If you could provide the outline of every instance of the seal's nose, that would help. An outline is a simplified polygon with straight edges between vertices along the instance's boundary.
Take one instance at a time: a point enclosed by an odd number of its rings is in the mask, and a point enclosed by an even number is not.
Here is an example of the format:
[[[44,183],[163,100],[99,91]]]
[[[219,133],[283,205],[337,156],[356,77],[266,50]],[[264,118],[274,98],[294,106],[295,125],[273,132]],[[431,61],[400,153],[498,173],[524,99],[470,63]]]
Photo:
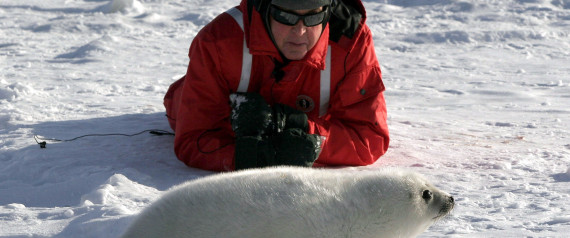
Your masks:
[[[450,196],[448,200],[449,200],[450,203],[454,203],[454,199],[453,196]]]

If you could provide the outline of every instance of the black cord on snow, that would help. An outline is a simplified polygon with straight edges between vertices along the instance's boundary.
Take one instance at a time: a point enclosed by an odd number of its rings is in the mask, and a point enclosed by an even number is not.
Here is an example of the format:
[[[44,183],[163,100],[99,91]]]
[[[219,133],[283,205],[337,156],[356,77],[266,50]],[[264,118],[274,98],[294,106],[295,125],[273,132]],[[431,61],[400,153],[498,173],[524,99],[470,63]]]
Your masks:
[[[69,142],[77,140],[82,138],[89,137],[96,137],[117,136],[133,137],[139,135],[140,135],[147,132],[151,134],[159,136],[170,135],[174,136],[175,134],[171,132],[163,130],[158,130],[152,129],[154,130],[146,130],[133,134],[112,133],[110,134],[89,134],[80,136],[70,139],[65,139],[47,138],[41,137],[37,135],[34,135],[34,139],[39,146],[40,144],[40,148],[46,148],[47,144],[47,142],[45,141],[60,142]]]

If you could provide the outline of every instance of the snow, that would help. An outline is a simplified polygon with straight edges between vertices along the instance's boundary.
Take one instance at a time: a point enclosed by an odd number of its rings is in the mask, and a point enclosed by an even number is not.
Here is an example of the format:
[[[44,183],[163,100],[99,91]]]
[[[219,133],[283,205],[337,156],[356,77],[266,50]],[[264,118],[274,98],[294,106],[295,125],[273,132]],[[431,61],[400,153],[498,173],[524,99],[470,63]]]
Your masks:
[[[3,0],[0,4],[0,173],[0,237],[118,237],[135,215],[171,186],[212,173],[186,167],[176,159],[172,149],[173,137],[145,134],[134,136],[86,137],[68,142],[47,142],[47,148],[41,150],[33,136],[68,139],[88,134],[124,133],[132,134],[149,129],[169,130],[161,100],[169,85],[185,73],[190,42],[198,30],[220,13],[238,4],[238,0],[213,1],[195,0],[43,0]],[[421,237],[568,237],[570,229],[570,0],[473,0],[469,1],[441,0],[364,0],[369,25],[373,32],[376,50],[383,71],[392,142],[389,152],[375,164],[362,169],[385,167],[402,167],[417,171],[429,177],[439,188],[452,194],[458,202],[452,215],[429,228]]]

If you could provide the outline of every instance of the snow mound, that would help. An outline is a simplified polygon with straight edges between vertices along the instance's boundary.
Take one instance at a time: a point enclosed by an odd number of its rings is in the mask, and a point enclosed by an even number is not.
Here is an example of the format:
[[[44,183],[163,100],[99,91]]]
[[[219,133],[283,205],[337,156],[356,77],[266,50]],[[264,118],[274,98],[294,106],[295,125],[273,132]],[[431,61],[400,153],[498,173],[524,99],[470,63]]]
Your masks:
[[[13,204],[9,204],[5,206],[6,208],[11,209],[25,209],[26,207],[25,205],[17,203],[11,203]]]
[[[90,57],[104,54],[108,53],[112,51],[112,47],[109,46],[118,41],[114,37],[106,35],[99,39],[90,42],[84,45],[79,47],[72,51],[68,53],[61,54],[55,57],[58,59],[79,59],[90,58]]]
[[[570,166],[565,173],[561,173],[553,175],[553,177],[556,181],[561,182],[570,182]]]
[[[21,83],[17,83],[9,84],[7,85],[2,82],[0,82],[0,101],[5,100],[9,102],[11,102],[17,99],[18,98],[28,95],[33,94],[35,90],[29,86]]]
[[[117,237],[128,225],[134,217],[133,215],[143,208],[147,206],[159,196],[161,192],[154,188],[145,186],[130,180],[125,175],[119,174],[115,174],[97,189],[83,196],[82,197],[80,207],[77,207],[59,212],[61,216],[72,219],[72,223],[77,223],[82,225],[69,225],[60,233],[56,237],[79,237],[78,234],[82,234],[83,237]]]
[[[130,13],[141,14],[145,12],[145,8],[144,7],[139,1],[135,0],[113,0],[107,5],[106,5],[104,9],[106,13],[117,13],[115,12]]]
[[[98,189],[81,197],[81,204],[85,206],[98,205],[114,206],[114,212],[118,213],[117,215],[129,214],[133,213],[132,210],[139,210],[141,206],[148,204],[157,197],[160,193],[157,189],[145,186],[130,180],[125,176],[121,174],[116,174],[112,176],[103,184]]]

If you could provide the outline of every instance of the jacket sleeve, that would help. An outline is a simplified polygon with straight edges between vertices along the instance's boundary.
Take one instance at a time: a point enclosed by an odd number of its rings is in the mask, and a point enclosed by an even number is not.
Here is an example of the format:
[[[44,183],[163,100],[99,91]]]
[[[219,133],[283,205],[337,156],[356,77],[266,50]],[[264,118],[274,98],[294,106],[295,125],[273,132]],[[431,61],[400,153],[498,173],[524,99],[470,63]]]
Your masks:
[[[373,163],[387,151],[389,143],[386,106],[383,94],[384,88],[382,81],[380,67],[375,52],[371,34],[367,26],[363,25],[362,32],[355,41],[354,48],[349,52],[345,62],[347,70],[345,77],[338,85],[330,100],[330,107],[327,115],[321,118],[310,118],[309,132],[326,137],[320,156],[315,163],[329,165],[368,165]]]
[[[220,28],[205,27],[194,39],[191,45],[189,53],[190,60],[180,99],[180,104],[177,115],[174,147],[177,158],[189,166],[212,171],[229,171],[234,169],[234,136],[229,119],[230,115],[229,95],[233,85],[228,82],[227,75],[236,75],[223,72],[220,66],[223,62],[220,52],[226,50],[219,45],[228,45],[226,41],[236,40],[228,36],[233,34],[221,32],[226,36],[220,34]],[[224,31],[236,31],[235,35],[243,40],[243,34],[237,25],[233,28],[224,27]],[[233,52],[225,52],[224,57],[228,58]],[[224,16],[226,25],[229,21],[230,16]]]

